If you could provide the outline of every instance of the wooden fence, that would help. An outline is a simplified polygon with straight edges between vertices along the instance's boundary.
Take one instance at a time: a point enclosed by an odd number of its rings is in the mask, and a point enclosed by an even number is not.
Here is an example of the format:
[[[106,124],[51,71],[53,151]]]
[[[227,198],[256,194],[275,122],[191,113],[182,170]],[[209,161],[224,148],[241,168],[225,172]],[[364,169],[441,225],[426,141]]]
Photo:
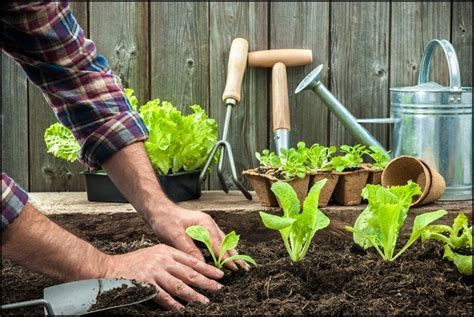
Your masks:
[[[278,48],[302,48],[313,49],[314,64],[288,70],[292,127],[291,136],[293,144],[300,139],[309,144],[315,143],[337,145],[356,142],[311,91],[296,96],[292,93],[301,79],[318,64],[325,64],[323,82],[357,118],[388,117],[390,110],[389,87],[416,85],[419,64],[424,47],[431,38],[449,39],[456,49],[461,65],[463,86],[472,86],[472,4],[468,2],[391,2],[355,2],[351,3],[335,2],[293,3],[271,2],[100,2],[71,2],[74,14],[91,39],[95,41],[100,52],[107,57],[115,72],[119,74],[125,86],[134,88],[141,102],[157,97],[170,101],[185,111],[187,105],[198,103],[205,107],[210,116],[222,123],[225,111],[221,101],[225,78],[228,53],[233,37],[243,37],[249,40],[251,50]],[[2,169],[31,191],[75,191],[84,189],[84,183],[79,173],[83,168],[79,163],[71,164],[54,158],[46,153],[43,138],[44,130],[56,120],[39,90],[28,82],[22,70],[3,53],[2,61]],[[248,69],[245,76],[242,103],[233,114],[230,139],[239,170],[256,165],[254,153],[272,145],[271,139],[270,72],[266,69]],[[389,145],[389,127],[385,125],[373,125],[367,127],[384,145]],[[438,55],[433,76],[436,81],[446,83],[446,65]],[[209,188],[218,188],[217,178],[212,175]]]

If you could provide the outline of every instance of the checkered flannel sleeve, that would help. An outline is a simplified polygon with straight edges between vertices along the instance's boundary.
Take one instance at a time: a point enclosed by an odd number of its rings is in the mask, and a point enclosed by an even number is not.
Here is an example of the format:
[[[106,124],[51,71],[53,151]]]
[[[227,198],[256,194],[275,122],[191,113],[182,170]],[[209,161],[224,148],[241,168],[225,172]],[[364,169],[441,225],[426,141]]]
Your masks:
[[[2,27],[1,38],[4,51],[15,59],[22,67],[31,81],[40,88],[59,121],[71,130],[81,146],[80,161],[92,169],[98,169],[102,163],[119,150],[132,143],[145,140],[148,134],[147,128],[139,115],[131,107],[121,85],[120,78],[112,73],[106,59],[97,53],[95,44],[84,36],[84,32],[75,20],[67,2],[27,2],[1,1],[1,19]]]
[[[26,192],[7,175],[4,173],[2,173],[2,231],[11,223],[17,218],[23,208],[26,204],[28,200],[28,196]]]

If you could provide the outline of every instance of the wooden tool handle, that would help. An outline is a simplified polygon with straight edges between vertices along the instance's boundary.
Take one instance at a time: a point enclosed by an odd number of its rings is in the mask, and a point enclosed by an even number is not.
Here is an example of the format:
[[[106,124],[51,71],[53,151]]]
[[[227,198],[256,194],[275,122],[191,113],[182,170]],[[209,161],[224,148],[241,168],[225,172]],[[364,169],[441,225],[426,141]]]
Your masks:
[[[275,63],[280,62],[286,65],[287,67],[300,66],[312,63],[313,59],[312,55],[312,51],[308,49],[275,49],[273,50],[266,50],[250,52],[248,55],[248,63],[250,67],[264,67],[268,68],[273,66]]]
[[[227,76],[226,83],[223,95],[223,99],[224,103],[228,98],[236,99],[237,104],[240,103],[240,96],[241,86],[244,74],[246,68],[248,51],[249,47],[247,40],[241,38],[237,38],[232,41],[229,57],[227,72]]]
[[[290,130],[291,125],[290,122],[290,116],[288,94],[287,76],[285,64],[281,63],[276,63],[272,69],[272,105],[273,127],[273,131],[280,129],[286,129]]]

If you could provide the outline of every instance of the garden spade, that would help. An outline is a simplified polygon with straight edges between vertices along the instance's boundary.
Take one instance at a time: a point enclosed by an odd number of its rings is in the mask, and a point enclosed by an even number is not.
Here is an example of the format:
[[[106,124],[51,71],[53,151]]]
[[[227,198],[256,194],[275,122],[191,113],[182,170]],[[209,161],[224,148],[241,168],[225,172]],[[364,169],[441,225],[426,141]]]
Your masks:
[[[43,289],[44,298],[35,300],[21,302],[10,304],[2,305],[1,310],[21,308],[36,306],[44,306],[46,314],[51,316],[58,315],[82,315],[104,310],[136,304],[151,299],[156,295],[156,291],[151,294],[147,293],[140,298],[133,298],[130,302],[117,304],[111,303],[108,307],[96,309],[91,309],[92,305],[96,303],[97,296],[103,293],[103,292],[122,287],[124,284],[131,288],[137,287],[136,283],[140,283],[143,287],[148,287],[149,284],[137,282],[125,279],[89,279],[61,284]]]

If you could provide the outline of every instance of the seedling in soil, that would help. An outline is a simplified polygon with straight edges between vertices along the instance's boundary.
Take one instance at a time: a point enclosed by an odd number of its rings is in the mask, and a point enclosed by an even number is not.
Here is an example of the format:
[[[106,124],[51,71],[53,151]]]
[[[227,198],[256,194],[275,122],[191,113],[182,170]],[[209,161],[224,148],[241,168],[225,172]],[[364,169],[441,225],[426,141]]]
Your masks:
[[[362,195],[368,201],[368,205],[355,221],[354,227],[346,226],[347,231],[353,232],[354,242],[365,249],[373,246],[384,260],[389,262],[393,261],[406,251],[422,234],[429,224],[447,214],[445,210],[424,213],[415,217],[412,232],[405,246],[395,255],[394,254],[399,232],[405,221],[413,196],[421,195],[420,187],[415,183],[409,180],[408,185],[385,188],[380,185],[374,185],[368,184],[364,189]]]
[[[469,227],[469,221],[465,214],[461,212],[457,216],[454,221],[452,227],[444,225],[430,225],[422,233],[421,238],[423,243],[431,239],[441,241],[444,245],[444,257],[455,264],[459,272],[466,275],[473,275],[472,266],[472,225]]]
[[[372,169],[377,170],[383,170],[386,166],[388,163],[390,159],[389,152],[384,152],[380,147],[374,146],[370,146],[370,148],[369,146],[370,152],[366,153],[373,159],[374,163],[371,164]]]
[[[345,145],[341,145],[340,151],[346,154],[342,156],[337,156],[332,159],[330,163],[333,169],[339,172],[346,170],[355,169],[359,168],[363,162],[362,154],[368,154],[367,148],[363,145],[358,144],[353,146]]]
[[[335,146],[326,147],[318,144],[315,144],[310,147],[312,148],[307,148],[305,152],[306,156],[306,163],[310,172],[315,173],[321,171],[329,171],[333,168],[330,163],[331,156],[337,151]]]
[[[307,170],[305,163],[306,159],[305,152],[306,147],[304,142],[299,142],[297,145],[297,149],[292,148],[288,149],[283,148],[280,150],[281,154],[280,158],[281,162],[281,169],[285,179],[290,179],[296,177],[303,179],[305,177]]]
[[[193,239],[201,242],[205,244],[207,248],[210,253],[216,267],[218,268],[222,268],[224,264],[230,261],[237,260],[243,260],[257,267],[257,265],[254,259],[249,256],[240,254],[236,255],[223,259],[224,254],[228,251],[233,249],[237,247],[239,240],[239,236],[233,231],[226,235],[223,240],[220,246],[219,256],[217,259],[211,244],[209,232],[207,228],[203,226],[195,225],[196,226],[191,226],[186,229],[186,233]]]
[[[299,200],[293,188],[288,184],[284,182],[277,182],[272,185],[271,189],[277,197],[283,210],[283,216],[272,215],[264,212],[260,212],[261,219],[267,228],[280,231],[283,241],[292,261],[295,262],[301,261],[305,256],[315,234],[315,232],[328,226],[330,222],[329,218],[321,212],[318,208],[319,195],[327,180],[323,179],[314,184],[304,202],[302,212]]]
[[[273,152],[271,152],[267,149],[264,149],[261,154],[258,152],[255,153],[257,159],[260,163],[260,165],[264,168],[278,168],[281,164],[279,157]]]

